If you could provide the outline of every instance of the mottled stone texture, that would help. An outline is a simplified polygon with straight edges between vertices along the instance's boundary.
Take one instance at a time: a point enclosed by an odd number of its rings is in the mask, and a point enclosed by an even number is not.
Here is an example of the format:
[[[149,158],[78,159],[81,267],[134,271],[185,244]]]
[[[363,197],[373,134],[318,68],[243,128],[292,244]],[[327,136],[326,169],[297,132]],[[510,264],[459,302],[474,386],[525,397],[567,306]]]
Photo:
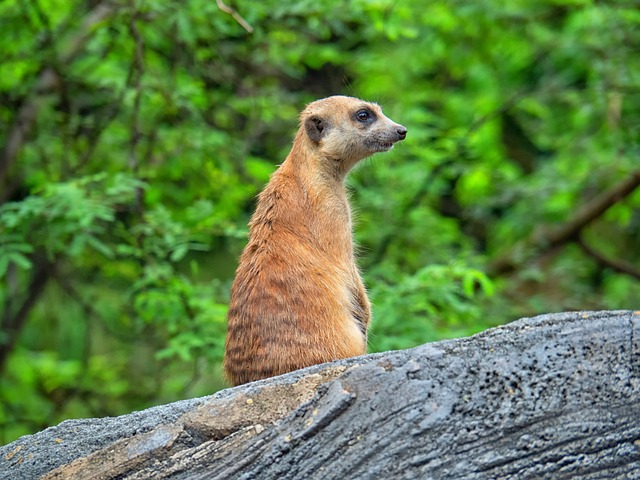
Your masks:
[[[554,313],[522,320],[467,338],[438,342],[407,350],[370,355],[313,367],[279,377],[223,391],[209,397],[179,402],[116,418],[71,420],[0,448],[0,478],[21,479],[323,479],[485,479],[640,478],[640,311]]]

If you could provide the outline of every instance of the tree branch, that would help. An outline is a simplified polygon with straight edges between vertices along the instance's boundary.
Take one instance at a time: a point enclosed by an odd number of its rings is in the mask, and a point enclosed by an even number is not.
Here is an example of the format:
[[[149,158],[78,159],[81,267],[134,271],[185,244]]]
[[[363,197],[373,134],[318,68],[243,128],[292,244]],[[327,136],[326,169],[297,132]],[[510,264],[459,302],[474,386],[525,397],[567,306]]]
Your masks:
[[[139,160],[137,154],[137,148],[142,135],[140,127],[140,108],[142,96],[142,77],[144,73],[144,59],[145,45],[138,29],[137,22],[138,11],[135,8],[134,2],[131,0],[132,14],[129,26],[129,31],[134,41],[135,46],[133,63],[131,69],[132,79],[132,85],[135,91],[134,102],[131,118],[131,135],[129,145],[129,167],[133,175],[137,177],[139,166]],[[142,208],[142,189],[137,187],[134,210],[140,212]]]
[[[228,6],[221,0],[216,0],[218,8],[222,11],[231,15],[247,32],[252,33],[253,29],[237,12],[237,11],[232,8]]]
[[[3,333],[7,337],[5,342],[0,345],[0,372],[2,372],[9,356],[16,344],[19,335],[31,309],[32,309],[54,271],[55,265],[48,260],[43,259],[36,268],[29,287],[27,295],[22,304],[15,314],[7,316],[2,327]]]
[[[640,270],[637,269],[632,265],[620,260],[607,258],[604,254],[596,250],[586,242],[582,236],[580,236],[577,242],[584,252],[596,260],[602,267],[609,268],[620,273],[623,273],[632,277],[640,281]]]
[[[537,229],[526,239],[516,244],[512,248],[489,264],[488,269],[489,275],[495,276],[512,272],[525,260],[536,256],[549,249],[577,238],[581,230],[603,214],[608,209],[628,196],[640,186],[640,169],[631,173],[629,177],[584,205],[573,218],[558,227],[544,226]]]

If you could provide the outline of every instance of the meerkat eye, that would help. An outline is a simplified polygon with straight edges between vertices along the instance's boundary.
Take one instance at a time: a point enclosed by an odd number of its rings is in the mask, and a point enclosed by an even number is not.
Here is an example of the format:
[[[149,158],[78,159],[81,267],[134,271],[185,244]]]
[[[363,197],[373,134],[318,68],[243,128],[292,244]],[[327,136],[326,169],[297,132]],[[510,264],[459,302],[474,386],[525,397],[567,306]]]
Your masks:
[[[361,122],[365,122],[371,118],[371,117],[370,113],[366,110],[361,110],[356,113],[356,118]]]

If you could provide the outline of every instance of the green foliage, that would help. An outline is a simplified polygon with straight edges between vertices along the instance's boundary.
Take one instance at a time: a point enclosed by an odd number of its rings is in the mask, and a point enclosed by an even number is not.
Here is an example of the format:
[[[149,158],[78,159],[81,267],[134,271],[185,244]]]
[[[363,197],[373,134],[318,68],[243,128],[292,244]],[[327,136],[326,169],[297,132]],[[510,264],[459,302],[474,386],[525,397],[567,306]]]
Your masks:
[[[72,258],[81,257],[90,248],[108,258],[113,258],[113,252],[108,245],[101,240],[110,224],[114,223],[116,207],[123,202],[131,201],[137,189],[142,188],[142,182],[122,174],[117,174],[111,177],[101,174],[71,180],[69,182],[44,185],[40,191],[36,191],[30,196],[19,202],[8,202],[0,207],[0,274],[6,274],[8,265],[13,262],[23,269],[31,269],[31,261],[23,254],[41,250],[51,259],[62,255]]]
[[[483,272],[455,262],[447,265],[436,264],[428,265],[407,276],[397,275],[402,281],[396,282],[390,277],[390,284],[379,280],[371,293],[376,312],[375,327],[371,342],[374,350],[381,351],[411,347],[432,339],[469,335],[482,329],[485,325],[481,316],[481,311],[476,305],[482,296],[493,296],[494,284]],[[480,290],[481,295],[476,295],[476,287]]]
[[[244,1],[233,5],[253,29],[252,34],[210,0],[106,2],[6,0],[0,4],[1,47],[0,104],[0,326],[0,443],[70,417],[114,415],[161,402],[210,393],[224,385],[218,369],[223,349],[228,291],[257,193],[288,152],[300,110],[307,101],[332,94],[349,94],[380,102],[388,116],[408,127],[408,139],[391,152],[366,161],[349,177],[362,267],[375,309],[370,349],[404,348],[440,338],[465,335],[529,314],[570,309],[638,308],[640,257],[640,193],[618,195],[605,212],[552,246],[544,235],[568,224],[596,198],[638,172],[640,109],[640,12],[628,1],[593,2],[570,0],[466,1]],[[505,255],[513,269],[496,268]]]

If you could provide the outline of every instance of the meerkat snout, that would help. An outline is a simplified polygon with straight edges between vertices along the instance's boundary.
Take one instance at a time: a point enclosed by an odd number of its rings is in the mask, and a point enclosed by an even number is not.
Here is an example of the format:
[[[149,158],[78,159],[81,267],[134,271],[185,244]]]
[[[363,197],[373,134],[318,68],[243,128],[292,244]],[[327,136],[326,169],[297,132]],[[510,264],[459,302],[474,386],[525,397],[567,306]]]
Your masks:
[[[393,141],[387,142],[383,142],[384,150],[389,150],[393,147],[396,142],[401,141],[405,139],[407,134],[407,130],[404,126],[397,124],[392,128],[395,128],[395,134],[398,136]]]

